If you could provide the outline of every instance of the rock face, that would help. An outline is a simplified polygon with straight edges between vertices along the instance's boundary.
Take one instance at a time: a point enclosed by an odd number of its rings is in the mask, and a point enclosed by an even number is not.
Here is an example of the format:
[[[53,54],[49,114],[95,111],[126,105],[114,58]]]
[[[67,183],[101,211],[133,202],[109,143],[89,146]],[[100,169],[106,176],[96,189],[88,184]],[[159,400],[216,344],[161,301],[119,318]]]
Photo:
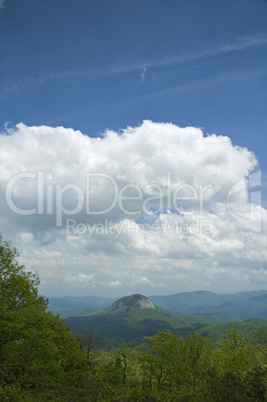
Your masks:
[[[119,299],[112,304],[112,309],[115,310],[127,308],[134,308],[141,309],[150,308],[154,309],[156,308],[152,302],[146,297],[140,294],[136,294],[129,296],[125,296]]]

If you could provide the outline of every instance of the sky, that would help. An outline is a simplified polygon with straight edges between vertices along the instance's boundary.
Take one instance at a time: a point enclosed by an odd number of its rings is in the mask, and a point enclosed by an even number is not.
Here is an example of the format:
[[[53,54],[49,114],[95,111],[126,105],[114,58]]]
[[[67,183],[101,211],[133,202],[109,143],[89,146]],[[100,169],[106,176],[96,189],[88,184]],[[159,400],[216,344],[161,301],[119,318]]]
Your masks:
[[[0,0],[0,233],[18,249],[21,263],[40,276],[39,291],[46,296],[82,295],[121,296],[134,293],[152,295],[201,290],[224,293],[266,289],[267,285],[267,112],[267,0],[261,0],[133,0]]]

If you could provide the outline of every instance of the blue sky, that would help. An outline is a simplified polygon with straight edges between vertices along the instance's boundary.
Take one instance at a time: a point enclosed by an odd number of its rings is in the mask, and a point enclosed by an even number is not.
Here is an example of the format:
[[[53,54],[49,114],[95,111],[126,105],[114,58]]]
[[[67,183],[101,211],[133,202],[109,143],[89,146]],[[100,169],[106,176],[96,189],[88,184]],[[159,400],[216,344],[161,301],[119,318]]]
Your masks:
[[[147,119],[201,127],[207,132],[230,136],[234,143],[253,149],[264,164],[265,133],[267,120],[266,110],[267,78],[267,2],[263,0],[207,1],[146,1],[100,1],[68,1],[5,0],[0,11],[1,52],[0,83],[1,128],[6,121],[15,124],[21,121],[28,125],[45,125],[72,127],[90,135],[96,135],[108,128],[116,129],[138,124]]]
[[[266,177],[267,167],[266,153],[267,141],[267,0],[206,0],[202,1],[192,0],[75,0],[0,0],[0,132],[11,134],[14,126],[22,122],[27,127],[35,126],[62,127],[80,131],[91,138],[102,136],[107,128],[117,133],[129,126],[138,128],[145,119],[157,123],[169,123],[181,127],[192,126],[203,130],[204,136],[208,134],[229,137],[233,144],[254,152],[258,161],[258,167],[262,172],[262,207],[267,205]],[[199,283],[170,287],[166,284],[164,289],[149,287],[148,283],[152,277],[144,274],[139,281],[146,293],[167,293],[204,287],[208,290],[227,291],[227,277],[221,289],[214,281],[211,285]],[[14,242],[21,245],[21,249],[45,242],[39,238],[56,232],[54,227],[41,236],[43,222],[33,222],[28,218],[27,230],[20,239],[14,238]],[[257,285],[245,281],[232,287],[231,291],[267,286],[265,279],[259,279]],[[113,293],[123,295],[126,286],[120,278],[110,279]],[[256,269],[265,273],[266,261],[264,256]],[[106,293],[105,287],[98,284],[90,292]],[[79,274],[92,278],[94,267]],[[32,157],[19,144],[20,149],[27,161]],[[71,293],[73,288],[62,285],[62,293]],[[13,238],[16,228],[2,231]],[[139,291],[138,282],[127,290]],[[33,236],[33,241],[24,242],[26,234]],[[40,267],[40,273],[44,269],[39,256],[36,260]],[[238,260],[237,264],[241,270],[246,264]],[[168,135],[160,147],[167,147]],[[42,288],[45,293],[50,289],[49,284]],[[145,126],[148,133],[155,126]],[[61,160],[62,153],[58,152],[57,161]],[[80,292],[78,286],[73,293]],[[99,152],[105,152],[104,145]],[[13,168],[13,174],[20,170]],[[106,256],[109,256],[107,243]],[[141,161],[143,156],[139,148]],[[115,286],[120,282],[121,288]],[[91,293],[84,289],[85,294]],[[104,283],[103,277],[99,282]]]

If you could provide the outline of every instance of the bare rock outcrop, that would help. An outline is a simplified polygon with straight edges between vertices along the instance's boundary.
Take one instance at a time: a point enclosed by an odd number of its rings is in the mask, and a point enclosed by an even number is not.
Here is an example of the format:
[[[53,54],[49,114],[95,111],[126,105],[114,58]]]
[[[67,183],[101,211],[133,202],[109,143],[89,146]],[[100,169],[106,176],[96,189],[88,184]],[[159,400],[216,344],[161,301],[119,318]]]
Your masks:
[[[154,309],[156,308],[152,302],[146,297],[140,294],[133,294],[135,295],[125,296],[123,297],[114,302],[112,305],[113,310],[128,308],[145,309],[149,308]]]

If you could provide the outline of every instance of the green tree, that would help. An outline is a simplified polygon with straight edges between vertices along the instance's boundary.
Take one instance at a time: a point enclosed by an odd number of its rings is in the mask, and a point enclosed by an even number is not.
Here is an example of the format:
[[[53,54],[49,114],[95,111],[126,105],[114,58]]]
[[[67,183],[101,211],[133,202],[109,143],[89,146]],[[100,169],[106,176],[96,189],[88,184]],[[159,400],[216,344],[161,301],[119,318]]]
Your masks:
[[[213,365],[213,369],[210,373],[210,381],[207,381],[207,385],[214,400],[225,402],[242,401],[256,401],[265,400],[267,387],[267,382],[266,360],[262,351],[250,343],[246,343],[245,339],[234,330],[231,330],[224,341],[220,342],[217,348],[213,352],[213,361],[217,363]]]
[[[91,371],[94,371],[95,367],[96,367],[98,355],[99,355],[100,339],[98,335],[94,330],[93,328],[89,327],[84,331],[82,336],[81,339],[82,345],[83,345],[85,349],[89,367]]]
[[[16,395],[18,389],[30,399],[30,395],[45,392],[76,392],[87,376],[87,362],[85,354],[71,334],[67,326],[58,317],[47,311],[47,300],[38,295],[37,287],[39,283],[38,277],[32,273],[26,271],[24,266],[19,264],[17,251],[11,247],[9,243],[4,241],[0,235],[0,363],[0,387],[2,395],[9,394],[12,388]]]
[[[243,378],[249,370],[260,365],[261,363],[261,354],[251,343],[247,343],[243,337],[238,334],[236,330],[231,330],[225,339],[225,340],[219,343],[220,348],[218,352],[221,357],[221,366],[224,372],[225,371],[231,372],[238,377]]]
[[[143,366],[146,382],[146,386],[150,388],[155,395],[161,394],[162,399],[166,395],[170,395],[175,398],[197,398],[204,397],[207,393],[207,389],[205,384],[206,378],[206,373],[211,360],[211,342],[193,331],[185,339],[180,336],[176,336],[170,331],[167,332],[161,331],[154,336],[145,338],[147,342],[141,346],[143,352],[142,355]]]
[[[97,362],[97,367],[95,371],[95,389],[97,389],[98,400],[110,400],[109,398],[116,400],[116,398],[126,398],[128,397],[137,391],[139,383],[141,383],[140,372],[140,368],[137,351],[134,347],[135,341],[126,342],[122,341],[118,346],[110,345],[110,349],[107,351],[102,351],[99,356]],[[113,399],[111,397],[112,394]]]

